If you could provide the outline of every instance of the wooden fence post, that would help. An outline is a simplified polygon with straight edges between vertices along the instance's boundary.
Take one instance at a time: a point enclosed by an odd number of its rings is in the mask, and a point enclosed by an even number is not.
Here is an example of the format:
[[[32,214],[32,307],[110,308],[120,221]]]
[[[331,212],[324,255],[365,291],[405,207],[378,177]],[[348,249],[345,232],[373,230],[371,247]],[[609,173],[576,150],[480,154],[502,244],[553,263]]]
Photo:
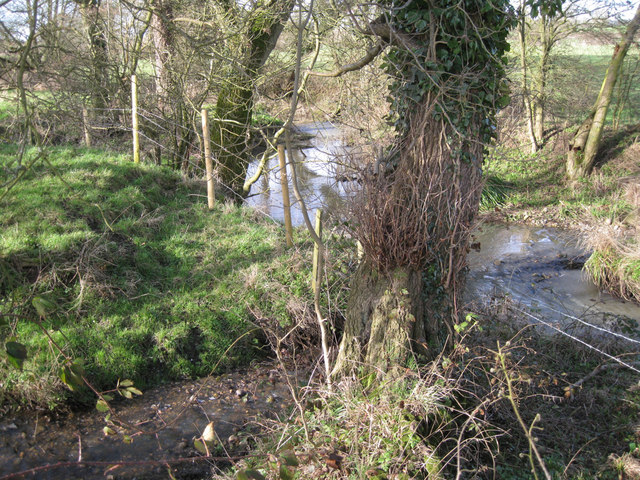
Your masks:
[[[286,243],[287,247],[291,247],[293,245],[292,236],[292,224],[290,206],[290,198],[288,186],[288,179],[286,167],[286,161],[284,145],[281,144],[277,146],[280,169],[281,184],[283,199],[284,217],[285,223]]]
[[[213,175],[213,165],[211,155],[209,126],[208,121],[208,111],[203,108],[201,112],[204,150],[205,164],[206,170],[207,190],[208,206],[209,210],[214,209],[215,199],[215,191]]]
[[[312,277],[312,289],[315,294],[321,282],[322,268],[322,258],[320,254],[320,249],[318,243],[314,242],[313,262]],[[322,239],[322,212],[321,208],[316,210],[315,225],[315,231],[318,238]]]
[[[131,82],[132,112],[132,121],[133,143],[133,159],[134,163],[140,163],[140,151],[139,134],[138,111],[137,83],[137,79],[136,75],[131,75]]]
[[[85,143],[86,147],[90,148],[91,146],[91,139],[89,127],[89,117],[87,108],[83,105],[82,109],[82,113],[83,129]]]

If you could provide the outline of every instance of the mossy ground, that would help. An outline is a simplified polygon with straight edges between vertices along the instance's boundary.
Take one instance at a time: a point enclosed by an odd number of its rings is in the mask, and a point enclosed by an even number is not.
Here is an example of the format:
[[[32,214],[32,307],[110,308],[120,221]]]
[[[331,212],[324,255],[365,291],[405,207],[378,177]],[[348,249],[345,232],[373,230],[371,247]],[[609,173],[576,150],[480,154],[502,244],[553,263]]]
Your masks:
[[[24,176],[3,198],[0,206],[1,328],[2,343],[12,338],[27,346],[28,358],[21,372],[11,366],[3,353],[0,363],[1,399],[14,404],[55,405],[67,395],[57,377],[63,358],[43,332],[44,328],[69,357],[81,359],[90,379],[99,388],[112,386],[118,378],[131,378],[141,387],[181,378],[200,376],[253,359],[262,348],[261,335],[252,323],[257,313],[275,326],[290,324],[294,316],[313,297],[310,293],[311,243],[302,232],[296,232],[296,248],[286,250],[281,226],[264,219],[251,210],[221,201],[209,212],[202,182],[183,180],[180,175],[167,169],[145,164],[135,165],[126,156],[72,147],[48,149],[47,162],[39,159]],[[16,167],[14,162],[17,146],[7,145],[0,150],[1,184],[10,179]],[[57,307],[40,320],[31,302],[36,295],[54,301]],[[226,352],[233,341],[247,334],[237,346]],[[30,152],[22,165],[27,165],[35,152]]]

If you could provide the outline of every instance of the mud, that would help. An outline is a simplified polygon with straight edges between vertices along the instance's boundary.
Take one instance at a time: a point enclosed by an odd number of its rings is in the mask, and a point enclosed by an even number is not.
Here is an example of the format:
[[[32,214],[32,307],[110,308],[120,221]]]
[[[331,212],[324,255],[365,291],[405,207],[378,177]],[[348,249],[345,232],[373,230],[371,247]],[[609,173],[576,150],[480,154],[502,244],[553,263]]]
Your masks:
[[[105,421],[105,414],[97,411],[55,416],[43,412],[0,420],[0,478],[73,479],[147,479],[170,478],[164,461],[203,457],[194,447],[194,439],[200,436],[208,423],[213,420],[218,441],[213,443],[211,456],[239,455],[245,453],[261,419],[283,415],[292,403],[287,384],[278,370],[271,365],[267,365],[216,377],[181,383],[175,383],[155,388],[134,399],[114,402],[113,406],[118,418],[132,424],[134,428],[121,428]],[[204,478],[208,472],[229,462],[195,461],[183,461],[172,465],[171,469],[175,478]],[[100,465],[44,467],[51,465],[80,461],[85,462],[108,462]],[[131,463],[111,470],[109,462],[130,462]],[[118,433],[108,436],[103,429],[108,425]],[[11,475],[39,467],[45,468],[23,475]],[[123,436],[130,435],[130,444]]]

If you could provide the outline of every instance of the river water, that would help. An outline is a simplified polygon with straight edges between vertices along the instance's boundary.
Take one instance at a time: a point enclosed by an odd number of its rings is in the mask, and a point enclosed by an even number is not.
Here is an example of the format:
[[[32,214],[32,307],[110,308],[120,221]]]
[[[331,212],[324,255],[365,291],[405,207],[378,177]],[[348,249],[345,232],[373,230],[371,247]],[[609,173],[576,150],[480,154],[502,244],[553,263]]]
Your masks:
[[[587,277],[581,269],[589,254],[580,245],[580,237],[576,234],[550,228],[516,225],[512,226],[486,224],[479,227],[474,234],[474,242],[480,242],[480,250],[470,252],[468,259],[469,268],[465,296],[469,301],[488,302],[497,297],[507,297],[516,306],[526,311],[533,323],[552,323],[555,327],[594,334],[600,331],[589,326],[629,330],[637,329],[640,318],[640,305],[619,299],[599,290]]]
[[[351,151],[345,144],[342,130],[328,122],[297,126],[301,135],[310,137],[307,145],[293,150],[292,154],[297,166],[298,185],[306,207],[310,213],[319,208],[333,210],[338,209],[343,200],[354,187],[351,183],[337,180],[345,171]],[[284,222],[284,214],[279,164],[277,157],[271,157],[264,169],[269,175],[263,175],[252,188],[246,203],[279,222]],[[295,197],[289,168],[288,180],[291,204],[292,225],[296,226],[303,225],[304,221],[300,204]],[[257,162],[250,164],[248,175],[250,177],[256,172]]]
[[[209,421],[214,421],[216,433],[227,452],[245,451],[242,439],[250,435],[251,421],[261,415],[281,415],[291,403],[286,383],[274,367],[267,365],[218,377],[167,385],[145,392],[142,397],[116,404],[115,408],[124,418],[145,430],[159,430],[153,435],[134,434],[132,444],[124,443],[122,435],[104,435],[104,414],[93,412],[57,417],[39,414],[0,419],[0,478],[73,479],[142,479],[171,478],[161,460],[198,456],[192,440],[200,435]],[[469,254],[469,271],[465,297],[467,301],[486,303],[505,298],[531,315],[532,323],[545,323],[552,334],[557,329],[591,331],[595,328],[620,330],[621,323],[636,339],[640,306],[614,298],[598,290],[580,271],[588,254],[581,249],[576,235],[554,229],[524,226],[482,225],[475,233],[474,242],[480,243],[480,250]],[[309,146],[294,152],[296,160],[305,162],[298,170],[302,192],[309,208],[335,208],[354,186],[336,180],[343,168],[331,166],[336,158],[344,160],[350,153],[344,144],[340,130],[328,124],[301,127],[302,132],[316,135]],[[269,176],[254,185],[254,194],[247,203],[279,221],[283,218],[280,183],[276,160],[271,159]],[[13,477],[13,473],[48,464],[78,461],[127,461],[132,463],[114,470],[105,465],[45,469],[23,477]],[[212,465],[201,462],[185,462],[175,465],[181,471],[177,478],[200,478],[212,469]],[[303,223],[301,209],[294,203],[292,216],[295,226]]]

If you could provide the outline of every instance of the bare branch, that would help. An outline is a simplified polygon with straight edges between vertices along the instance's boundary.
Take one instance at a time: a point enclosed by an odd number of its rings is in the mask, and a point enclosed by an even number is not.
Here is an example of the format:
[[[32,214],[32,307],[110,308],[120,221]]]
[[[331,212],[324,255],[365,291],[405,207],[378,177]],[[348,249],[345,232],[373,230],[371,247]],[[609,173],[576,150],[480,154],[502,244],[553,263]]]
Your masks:
[[[309,74],[322,77],[339,77],[346,73],[359,70],[363,68],[370,63],[383,51],[384,47],[379,43],[367,50],[367,51],[364,57],[353,63],[345,65],[334,71],[329,73],[315,72],[309,71]]]
[[[424,46],[424,44],[417,42],[415,38],[408,34],[394,30],[382,16],[369,24],[367,29],[364,33],[376,36],[389,44],[403,49],[414,50]]]

